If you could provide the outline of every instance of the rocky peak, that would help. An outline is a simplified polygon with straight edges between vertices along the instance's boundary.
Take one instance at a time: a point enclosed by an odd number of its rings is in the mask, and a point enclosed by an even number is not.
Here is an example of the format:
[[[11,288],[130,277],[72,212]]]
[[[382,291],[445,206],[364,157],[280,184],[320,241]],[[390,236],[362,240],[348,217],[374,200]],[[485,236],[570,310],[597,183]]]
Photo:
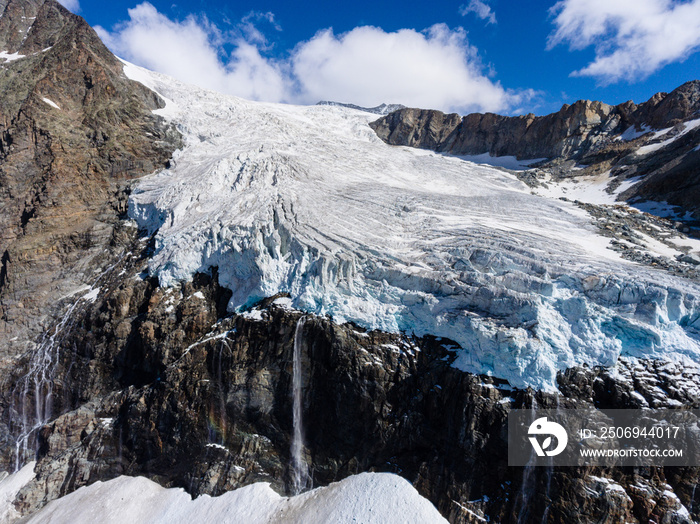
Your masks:
[[[404,108],[387,115],[376,122],[371,124],[380,137],[390,143],[400,143],[414,147],[429,149],[437,149],[450,138],[452,134],[460,124],[461,118],[456,114],[447,115],[438,111]]]
[[[408,145],[461,155],[478,155],[486,152],[494,156],[515,156],[519,158],[549,158],[562,155],[573,156],[578,154],[585,143],[593,141],[602,128],[618,127],[619,122],[611,118],[615,108],[600,102],[580,101],[570,106],[566,105],[557,113],[541,117],[530,115],[511,117],[488,113],[474,113],[461,118],[456,114],[445,115],[441,111],[409,109],[400,110],[370,124],[381,138],[391,144]]]
[[[494,156],[512,155],[518,158],[579,159],[598,150],[605,142],[631,125],[635,125],[640,131],[644,126],[654,129],[671,127],[695,114],[700,108],[700,81],[695,80],[682,85],[670,94],[658,93],[648,101],[638,106],[631,101],[615,106],[596,101],[580,100],[571,105],[564,104],[558,112],[543,116],[528,115],[511,117],[487,113],[473,113],[460,118],[457,114],[448,115],[432,110],[404,109],[379,119],[371,125],[382,139],[393,145],[409,145],[462,155],[476,155],[488,153]]]
[[[672,127],[700,111],[700,79],[684,83],[669,94],[663,93],[657,93],[644,104],[640,105],[636,119],[652,128],[657,129]]]
[[[121,62],[111,54],[86,22],[53,0],[8,0],[0,18],[0,50],[17,56],[10,60],[0,59],[0,209],[0,261],[0,366],[18,350],[10,340],[30,340],[43,329],[39,323],[52,308],[55,298],[85,283],[87,278],[75,265],[93,256],[103,257],[125,203],[128,180],[153,171],[166,163],[179,143],[179,134],[151,111],[163,104],[156,94],[125,76]]]

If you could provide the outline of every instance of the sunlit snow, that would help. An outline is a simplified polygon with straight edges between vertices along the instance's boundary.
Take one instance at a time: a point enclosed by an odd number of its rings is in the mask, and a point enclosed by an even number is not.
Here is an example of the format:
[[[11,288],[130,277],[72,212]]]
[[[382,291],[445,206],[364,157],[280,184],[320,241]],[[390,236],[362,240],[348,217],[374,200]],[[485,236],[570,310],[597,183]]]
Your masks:
[[[11,62],[25,57],[25,55],[21,55],[17,52],[13,53],[8,53],[7,51],[3,51],[1,52],[0,53],[0,59],[2,59],[6,62]]]
[[[385,473],[363,473],[291,498],[280,496],[265,483],[258,483],[228,492],[218,497],[203,495],[193,500],[182,488],[167,489],[142,477],[121,477],[105,482],[97,482],[50,503],[27,521],[27,524],[50,522],[54,524],[91,524],[98,522],[105,524],[179,524],[223,522],[253,524],[304,524],[314,522],[341,523],[362,522],[369,524],[417,524],[432,523],[439,524],[447,522],[427,499],[423,498],[408,481],[396,475]]]
[[[377,116],[333,105],[302,107],[250,102],[185,85],[169,78],[127,64],[127,74],[158,91],[169,103],[159,113],[177,124],[187,143],[175,156],[172,167],[141,180],[130,200],[130,216],[156,236],[156,249],[149,268],[165,287],[217,266],[221,283],[233,291],[229,308],[240,310],[265,297],[288,291],[293,307],[371,328],[439,336],[454,340],[461,346],[455,365],[465,370],[506,378],[515,386],[554,387],[557,371],[577,364],[612,365],[620,355],[699,359],[700,285],[622,260],[607,247],[609,239],[599,236],[586,213],[571,203],[536,195],[509,172],[426,151],[385,145],[366,124]]]
[[[60,108],[56,103],[49,99],[44,97],[42,97],[42,101],[43,101],[47,104],[56,109],[60,109]]]
[[[700,118],[683,123],[683,129],[677,135],[658,143],[654,143],[640,147],[636,152],[637,155],[645,155],[659,150],[676,141],[691,131],[700,126]],[[655,134],[654,138],[665,135],[671,129],[667,129]]]

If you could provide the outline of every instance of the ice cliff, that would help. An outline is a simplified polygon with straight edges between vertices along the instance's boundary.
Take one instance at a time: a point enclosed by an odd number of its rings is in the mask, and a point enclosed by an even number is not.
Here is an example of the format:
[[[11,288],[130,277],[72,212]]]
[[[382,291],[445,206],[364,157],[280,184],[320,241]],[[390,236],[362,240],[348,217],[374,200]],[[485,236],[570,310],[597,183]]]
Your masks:
[[[228,309],[239,311],[280,292],[289,292],[295,308],[370,328],[449,338],[461,347],[455,364],[464,370],[506,378],[516,387],[553,388],[557,372],[577,364],[612,365],[620,355],[698,360],[700,356],[700,285],[626,261],[607,248],[609,240],[598,235],[587,214],[570,203],[531,194],[530,189],[508,172],[427,151],[386,145],[368,125],[373,115],[343,107],[325,106],[300,107],[250,102],[188,86],[127,64],[126,74],[157,91],[168,103],[157,113],[176,123],[186,142],[170,167],[140,181],[129,202],[129,215],[155,236],[156,248],[149,270],[165,286],[217,267],[220,283],[234,291]]]

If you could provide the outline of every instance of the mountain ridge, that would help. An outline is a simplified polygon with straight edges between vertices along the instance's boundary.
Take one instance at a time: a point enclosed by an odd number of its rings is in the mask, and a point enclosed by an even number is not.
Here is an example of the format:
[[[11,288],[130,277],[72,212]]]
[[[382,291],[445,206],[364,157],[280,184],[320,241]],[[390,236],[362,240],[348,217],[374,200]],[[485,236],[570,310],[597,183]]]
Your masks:
[[[548,170],[557,177],[578,177],[610,171],[617,185],[628,179],[640,177],[641,182],[621,196],[627,201],[642,200],[661,201],[680,206],[700,219],[700,154],[697,147],[700,142],[700,130],[696,127],[700,109],[700,81],[694,80],[685,83],[670,93],[657,93],[647,101],[638,105],[630,101],[614,106],[594,101],[582,100],[562,107],[559,111],[545,116],[525,115],[509,117],[488,113],[475,113],[462,117],[433,110],[401,109],[369,124],[387,144],[416,147],[459,156],[489,154],[495,157],[513,156],[519,159],[543,159],[534,166]],[[664,149],[651,158],[645,158],[643,146],[664,143]],[[672,140],[675,136],[683,140]]]
[[[55,301],[93,278],[85,273],[84,259],[94,256],[99,259],[120,226],[118,217],[123,213],[129,180],[148,173],[168,162],[179,143],[179,134],[150,112],[163,104],[155,94],[124,76],[121,63],[110,53],[87,23],[53,0],[7,0],[0,18],[0,49],[14,53],[14,59],[0,59],[0,206],[4,211],[0,217],[0,251],[1,255],[0,282],[0,362],[14,351],[13,347],[35,337]]]

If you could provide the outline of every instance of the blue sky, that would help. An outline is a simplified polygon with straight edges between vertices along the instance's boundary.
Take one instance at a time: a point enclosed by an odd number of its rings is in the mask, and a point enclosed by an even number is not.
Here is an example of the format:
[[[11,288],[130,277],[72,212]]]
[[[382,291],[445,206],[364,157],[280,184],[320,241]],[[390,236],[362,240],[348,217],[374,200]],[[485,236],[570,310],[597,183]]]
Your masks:
[[[700,0],[577,0],[549,1],[464,0],[455,2],[406,0],[378,2],[360,1],[337,3],[317,2],[243,1],[233,2],[196,0],[177,3],[153,0],[149,3],[115,0],[109,3],[67,0],[63,3],[86,19],[116,54],[141,65],[208,87],[248,98],[310,104],[322,98],[368,105],[394,102],[458,112],[489,111],[512,114],[531,111],[540,114],[558,110],[562,104],[585,98],[617,103],[632,99],[639,103],[659,91],[669,91],[688,80],[700,78]]]

